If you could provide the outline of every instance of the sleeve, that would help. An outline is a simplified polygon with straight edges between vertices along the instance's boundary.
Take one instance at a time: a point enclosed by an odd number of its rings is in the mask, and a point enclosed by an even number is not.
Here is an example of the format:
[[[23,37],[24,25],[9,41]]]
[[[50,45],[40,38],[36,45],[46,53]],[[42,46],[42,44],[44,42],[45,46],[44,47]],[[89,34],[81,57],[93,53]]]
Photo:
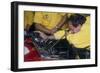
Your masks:
[[[42,24],[42,18],[43,16],[41,12],[35,12],[34,21],[35,23],[39,23]]]
[[[59,30],[61,31],[57,31],[54,35],[55,39],[61,39],[62,37],[65,38],[63,36],[65,35],[65,31],[63,30]]]

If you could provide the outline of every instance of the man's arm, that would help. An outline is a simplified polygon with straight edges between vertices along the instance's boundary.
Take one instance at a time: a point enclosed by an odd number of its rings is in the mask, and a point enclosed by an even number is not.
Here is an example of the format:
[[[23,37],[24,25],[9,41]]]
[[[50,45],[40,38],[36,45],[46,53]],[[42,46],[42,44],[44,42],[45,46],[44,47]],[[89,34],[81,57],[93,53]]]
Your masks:
[[[48,29],[42,25],[37,23],[35,26],[36,29],[47,34],[49,34],[53,35],[57,30],[63,26],[67,19],[67,15],[63,15],[65,16],[62,16],[61,21],[60,19],[59,23],[57,23],[56,27],[52,28],[53,29]]]
[[[53,34],[50,29],[48,29],[42,25],[37,23],[36,22],[35,28],[40,31],[46,34],[48,34],[52,35]]]

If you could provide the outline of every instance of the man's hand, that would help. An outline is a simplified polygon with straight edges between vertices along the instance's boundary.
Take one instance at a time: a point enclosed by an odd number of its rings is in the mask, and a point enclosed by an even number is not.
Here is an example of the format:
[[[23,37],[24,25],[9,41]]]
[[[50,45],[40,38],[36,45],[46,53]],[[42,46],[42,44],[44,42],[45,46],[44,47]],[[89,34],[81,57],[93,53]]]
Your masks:
[[[48,36],[42,32],[40,31],[33,31],[39,33],[40,37],[42,37],[44,40],[47,39]]]
[[[39,33],[40,37],[42,37],[44,40],[49,39],[55,39],[54,35],[47,36],[47,35],[40,31],[33,31]]]
[[[40,24],[36,24],[35,26],[36,30],[38,30],[46,34],[53,35],[53,32],[55,31],[53,31],[49,29],[48,29],[42,25]]]

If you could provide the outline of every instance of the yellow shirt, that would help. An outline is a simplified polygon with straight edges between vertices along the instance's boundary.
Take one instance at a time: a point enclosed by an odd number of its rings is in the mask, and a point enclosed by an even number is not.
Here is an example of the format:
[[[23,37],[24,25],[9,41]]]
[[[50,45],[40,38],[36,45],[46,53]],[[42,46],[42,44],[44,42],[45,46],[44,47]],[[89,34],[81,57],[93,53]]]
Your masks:
[[[34,18],[34,12],[30,11],[25,11],[24,14],[24,26],[26,29],[27,24],[32,25]]]
[[[59,30],[61,31],[57,31],[56,33],[54,33],[55,40],[56,39],[60,40],[58,39],[64,39],[65,37],[65,31],[63,30]]]
[[[65,14],[66,13],[62,13],[50,12],[35,12],[34,21],[35,23],[39,23],[49,29],[51,29],[55,27],[60,21],[61,19]]]
[[[68,41],[76,47],[79,48],[83,48],[89,46],[90,46],[90,17],[89,16],[85,18],[87,19],[85,23],[85,25],[84,23],[81,29],[78,33],[72,34],[67,34],[67,37],[66,37]],[[63,30],[61,31],[60,31],[56,33],[55,34],[55,38],[59,39],[60,37],[61,39],[61,35],[62,37],[65,33],[65,31]]]

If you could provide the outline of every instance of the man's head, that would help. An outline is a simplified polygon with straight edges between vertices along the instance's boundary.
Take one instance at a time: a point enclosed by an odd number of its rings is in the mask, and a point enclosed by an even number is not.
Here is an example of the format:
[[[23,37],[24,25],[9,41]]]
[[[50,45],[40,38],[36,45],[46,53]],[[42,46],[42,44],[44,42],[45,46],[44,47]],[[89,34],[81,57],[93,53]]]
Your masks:
[[[71,15],[68,19],[68,25],[69,29],[72,33],[76,33],[80,31],[83,24],[85,23],[86,19],[83,15],[79,14],[75,14]]]

